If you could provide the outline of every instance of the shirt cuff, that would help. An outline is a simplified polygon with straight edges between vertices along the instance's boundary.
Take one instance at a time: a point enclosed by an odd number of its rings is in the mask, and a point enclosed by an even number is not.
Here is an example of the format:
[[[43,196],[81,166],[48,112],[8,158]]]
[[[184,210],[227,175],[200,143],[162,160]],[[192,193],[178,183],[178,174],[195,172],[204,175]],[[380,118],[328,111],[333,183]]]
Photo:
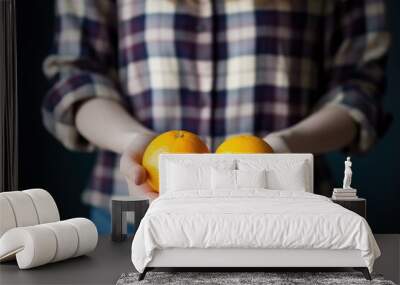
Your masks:
[[[77,74],[63,79],[58,82],[47,95],[43,103],[42,114],[43,122],[46,129],[66,147],[71,150],[84,151],[93,151],[96,147],[88,141],[79,133],[75,124],[75,118],[76,112],[80,104],[85,101],[94,98],[104,98],[112,100],[121,101],[121,98],[110,80],[100,75],[84,73],[86,74]]]
[[[378,110],[377,109],[376,102],[372,102],[369,98],[355,90],[349,90],[345,91],[339,87],[322,98],[315,108],[319,109],[325,106],[332,105],[336,106],[345,110],[358,126],[358,134],[354,140],[346,149],[347,152],[360,153],[368,151],[375,143],[377,139],[377,133],[375,127],[377,119]]]

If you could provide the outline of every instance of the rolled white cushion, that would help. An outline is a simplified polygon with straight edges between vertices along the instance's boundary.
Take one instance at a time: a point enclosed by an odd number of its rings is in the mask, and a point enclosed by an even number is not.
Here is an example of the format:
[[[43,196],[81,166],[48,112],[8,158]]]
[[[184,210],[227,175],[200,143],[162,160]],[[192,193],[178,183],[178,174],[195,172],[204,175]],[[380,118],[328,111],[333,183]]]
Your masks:
[[[52,230],[56,237],[57,246],[55,255],[51,262],[55,262],[73,257],[76,253],[78,249],[78,240],[79,242],[78,234],[74,226],[69,223],[65,221],[61,221],[63,222],[58,222],[43,224],[43,226],[48,228]]]
[[[96,247],[98,239],[97,231],[95,225],[89,220],[82,218],[77,218],[68,220],[26,227],[20,227],[9,230],[0,238],[0,261],[4,261],[16,257],[18,265],[20,269],[26,269],[69,258],[85,254],[91,251]]]
[[[96,226],[90,220],[83,218],[74,218],[64,221],[64,222],[68,223],[74,226],[77,231],[78,235],[78,247],[74,255],[74,257],[85,254],[95,249],[97,245],[98,239],[98,234]]]
[[[42,225],[35,225],[37,226],[21,227],[15,228],[8,231],[0,238],[0,261],[9,259],[15,255],[16,255],[17,262],[20,269],[26,269],[39,266],[51,262],[55,255],[57,246],[56,237],[52,230]]]
[[[55,222],[60,220],[59,212],[56,204],[52,196],[46,191],[42,189],[28,189],[21,192],[28,194],[32,200],[36,209],[37,215],[38,213],[39,224]]]
[[[0,237],[7,231],[10,229],[14,228],[17,226],[13,210],[8,199],[1,195],[0,196]]]
[[[39,223],[38,216],[36,209],[32,200],[30,196],[24,192],[18,191],[11,191],[9,192],[4,192],[0,193],[0,197],[1,196],[5,197],[9,201],[14,213],[17,227],[31,226]]]

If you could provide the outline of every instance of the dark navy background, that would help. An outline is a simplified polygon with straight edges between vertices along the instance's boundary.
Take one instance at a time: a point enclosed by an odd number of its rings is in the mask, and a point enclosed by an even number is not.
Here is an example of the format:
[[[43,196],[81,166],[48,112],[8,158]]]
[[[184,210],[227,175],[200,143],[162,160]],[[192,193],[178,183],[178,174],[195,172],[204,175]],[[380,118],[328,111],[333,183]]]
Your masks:
[[[45,130],[41,121],[40,107],[42,98],[49,86],[42,73],[42,63],[51,46],[54,11],[54,0],[41,0],[39,1],[17,1],[18,45],[19,107],[19,146],[20,150],[19,185],[21,189],[36,187],[41,187],[50,191],[56,199],[63,219],[78,216],[87,216],[89,210],[80,202],[80,195],[87,181],[93,161],[95,155],[67,151],[52,137]],[[388,0],[388,23],[393,35],[393,43],[387,70],[388,81],[385,102],[386,110],[392,113],[394,117],[394,122],[386,135],[373,150],[366,155],[353,158],[353,169],[354,173],[353,184],[359,191],[359,195],[368,199],[368,220],[375,233],[400,233],[400,224],[397,217],[400,212],[400,176],[397,172],[400,167],[400,19],[399,15],[400,7],[400,0]],[[340,153],[332,153],[328,157],[337,184],[331,186],[341,186],[343,175],[343,164],[344,156]]]

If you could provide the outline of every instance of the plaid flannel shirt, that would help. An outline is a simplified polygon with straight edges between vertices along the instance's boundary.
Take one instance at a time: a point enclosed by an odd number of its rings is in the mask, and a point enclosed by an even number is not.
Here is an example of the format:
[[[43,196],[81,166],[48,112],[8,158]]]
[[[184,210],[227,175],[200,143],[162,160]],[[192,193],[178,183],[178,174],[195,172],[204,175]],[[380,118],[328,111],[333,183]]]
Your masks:
[[[55,82],[43,102],[44,123],[48,130],[68,148],[76,150],[94,150],[93,146],[78,133],[74,121],[75,111],[81,102],[97,96],[121,102],[136,120],[156,132],[162,132],[173,129],[184,129],[199,134],[213,150],[227,136],[239,133],[251,133],[262,137],[271,132],[286,128],[302,120],[318,108],[327,104],[335,104],[344,107],[359,125],[359,136],[350,147],[359,151],[366,151],[374,142],[382,113],[380,109],[384,82],[384,62],[390,39],[385,29],[384,6],[383,0],[208,0],[187,1],[175,0],[58,0],[57,4],[56,33],[54,50],[44,62],[45,74]],[[118,155],[100,149],[97,161],[84,198],[91,205],[108,207],[110,194],[128,194],[127,186],[118,171]]]

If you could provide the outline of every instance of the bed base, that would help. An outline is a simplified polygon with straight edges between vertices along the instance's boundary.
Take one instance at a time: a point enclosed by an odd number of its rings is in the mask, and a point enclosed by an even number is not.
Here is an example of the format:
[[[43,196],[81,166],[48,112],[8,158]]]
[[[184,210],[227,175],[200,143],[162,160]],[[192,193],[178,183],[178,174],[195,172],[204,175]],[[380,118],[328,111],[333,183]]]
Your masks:
[[[300,271],[304,272],[311,271],[317,271],[321,272],[326,271],[327,268],[293,268],[295,267],[287,268],[274,267],[266,268],[222,268],[218,267],[208,268],[197,268],[185,267],[183,268],[173,268],[175,270],[182,271],[188,271],[188,269],[193,272],[197,271],[204,272],[218,272],[222,271],[231,272],[268,272],[272,270],[280,272]],[[160,267],[161,268],[153,267],[146,267],[143,272],[139,274],[138,281],[142,281],[146,276],[147,272],[157,269],[164,269],[167,271],[171,270],[172,268],[168,268]],[[367,267],[353,267],[352,269],[356,271],[360,271],[363,275],[366,280],[372,280],[371,276]],[[345,268],[350,270],[351,268]],[[337,269],[336,267],[331,269]]]
[[[372,280],[370,273],[367,267],[354,267],[356,268],[352,268],[357,271],[361,271],[364,276],[366,280]]]
[[[198,269],[195,271],[203,270],[210,272],[222,269],[225,271],[231,270],[236,272],[251,271],[259,271],[284,269],[286,271],[300,270],[301,271],[323,271],[332,270],[353,268],[354,270],[361,271],[366,279],[371,280],[371,277],[359,250],[306,249],[267,249],[225,248],[207,248],[203,249],[195,248],[169,248],[167,249],[156,249],[152,259],[147,265],[144,271],[139,276],[139,280],[143,280],[148,271],[156,269],[179,269],[179,271]]]

